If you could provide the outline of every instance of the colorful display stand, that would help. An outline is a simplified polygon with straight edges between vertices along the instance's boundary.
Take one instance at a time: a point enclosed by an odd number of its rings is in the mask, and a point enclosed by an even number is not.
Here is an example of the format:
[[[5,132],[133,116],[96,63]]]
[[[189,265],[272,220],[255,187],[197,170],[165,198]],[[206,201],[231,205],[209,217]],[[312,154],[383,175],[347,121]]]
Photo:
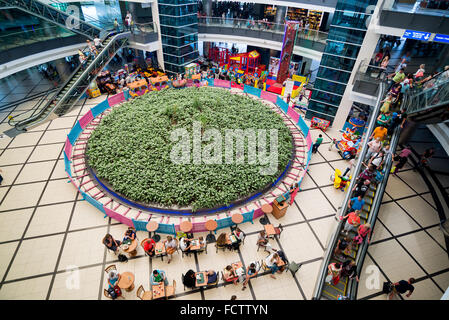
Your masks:
[[[311,121],[311,127],[315,128],[319,128],[320,129],[324,132],[329,126],[330,125],[330,121],[316,117],[313,117]]]
[[[246,73],[251,72],[255,72],[260,63],[260,54],[255,50],[253,50],[253,51],[245,53],[241,53],[233,55],[230,56],[229,61],[229,68],[233,67],[242,70]]]
[[[192,77],[192,75],[199,73],[200,69],[199,64],[195,63],[191,63],[185,66],[185,77],[189,79],[193,78]]]
[[[211,47],[209,50],[209,59],[217,63],[221,66],[222,66],[228,63],[230,54],[229,49],[222,47]]]
[[[355,129],[355,133],[359,135],[362,135],[364,131],[366,123],[365,121],[358,118],[352,117],[354,118],[350,118],[349,122],[346,122],[343,128],[343,130],[350,129]]]
[[[168,82],[169,84],[169,80],[167,76],[159,76],[161,77],[156,77],[150,78],[151,84],[158,90],[169,88]]]
[[[347,128],[343,134],[342,139],[338,141],[334,140],[336,146],[343,159],[349,159],[354,158],[359,151],[361,146],[361,136],[355,134],[355,129]]]

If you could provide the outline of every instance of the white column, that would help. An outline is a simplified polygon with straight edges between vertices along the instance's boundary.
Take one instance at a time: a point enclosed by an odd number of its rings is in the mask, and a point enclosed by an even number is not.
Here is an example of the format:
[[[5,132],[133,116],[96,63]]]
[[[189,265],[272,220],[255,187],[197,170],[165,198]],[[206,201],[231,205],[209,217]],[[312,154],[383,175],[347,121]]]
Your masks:
[[[157,50],[156,51],[158,62],[162,69],[165,70],[164,67],[164,62],[162,45],[161,34],[159,16],[158,5],[158,1],[156,0],[155,1],[151,3],[152,15],[154,27],[158,34],[158,41],[159,49]]]
[[[373,55],[380,37],[380,34],[376,33],[376,27],[378,26],[379,6],[377,6],[373,13],[372,18],[369,25],[363,42],[353,69],[335,117],[332,125],[334,128],[341,129],[344,125],[353,103],[350,99],[350,93],[352,92],[354,79],[358,71],[359,72],[366,72],[366,65],[371,59]]]

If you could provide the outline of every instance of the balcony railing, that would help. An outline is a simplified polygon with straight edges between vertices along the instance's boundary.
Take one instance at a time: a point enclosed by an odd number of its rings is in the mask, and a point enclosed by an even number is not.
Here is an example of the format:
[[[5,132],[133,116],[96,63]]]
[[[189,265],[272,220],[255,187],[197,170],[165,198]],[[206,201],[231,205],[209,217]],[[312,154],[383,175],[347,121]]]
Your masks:
[[[215,27],[234,29],[254,30],[255,31],[271,33],[282,35],[281,42],[285,29],[285,24],[279,24],[260,20],[231,18],[209,17],[199,17],[198,22],[200,26]],[[321,43],[325,46],[328,33],[317,30],[301,28],[298,30],[296,42],[298,46],[300,40],[306,40],[310,42]]]

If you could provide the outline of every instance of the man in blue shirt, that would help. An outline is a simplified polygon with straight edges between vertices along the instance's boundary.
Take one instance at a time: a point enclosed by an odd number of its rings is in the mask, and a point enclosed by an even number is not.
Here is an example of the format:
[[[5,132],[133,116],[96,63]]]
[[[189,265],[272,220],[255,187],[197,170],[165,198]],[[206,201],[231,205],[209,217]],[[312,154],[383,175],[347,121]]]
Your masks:
[[[363,206],[365,203],[365,201],[363,200],[361,195],[360,195],[357,197],[351,198],[349,204],[349,209],[348,211],[362,210]]]

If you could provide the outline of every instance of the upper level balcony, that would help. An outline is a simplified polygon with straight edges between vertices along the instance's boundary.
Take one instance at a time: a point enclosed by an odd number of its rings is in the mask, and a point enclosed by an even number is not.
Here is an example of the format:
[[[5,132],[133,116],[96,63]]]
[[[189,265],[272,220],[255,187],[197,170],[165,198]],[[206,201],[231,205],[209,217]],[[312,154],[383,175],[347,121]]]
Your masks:
[[[414,1],[406,0],[385,0],[383,8],[380,14],[379,22],[380,26],[421,31],[444,34],[449,34],[449,1],[445,0],[418,0]]]
[[[258,21],[247,19],[224,18],[214,17],[200,17],[198,20],[198,39],[204,41],[227,42],[243,43],[251,45],[274,49],[280,51],[282,48],[285,26],[284,24],[278,24],[270,22]],[[326,45],[327,33],[316,30],[302,28],[298,31],[295,46],[294,53],[303,56],[314,59],[320,59]]]

